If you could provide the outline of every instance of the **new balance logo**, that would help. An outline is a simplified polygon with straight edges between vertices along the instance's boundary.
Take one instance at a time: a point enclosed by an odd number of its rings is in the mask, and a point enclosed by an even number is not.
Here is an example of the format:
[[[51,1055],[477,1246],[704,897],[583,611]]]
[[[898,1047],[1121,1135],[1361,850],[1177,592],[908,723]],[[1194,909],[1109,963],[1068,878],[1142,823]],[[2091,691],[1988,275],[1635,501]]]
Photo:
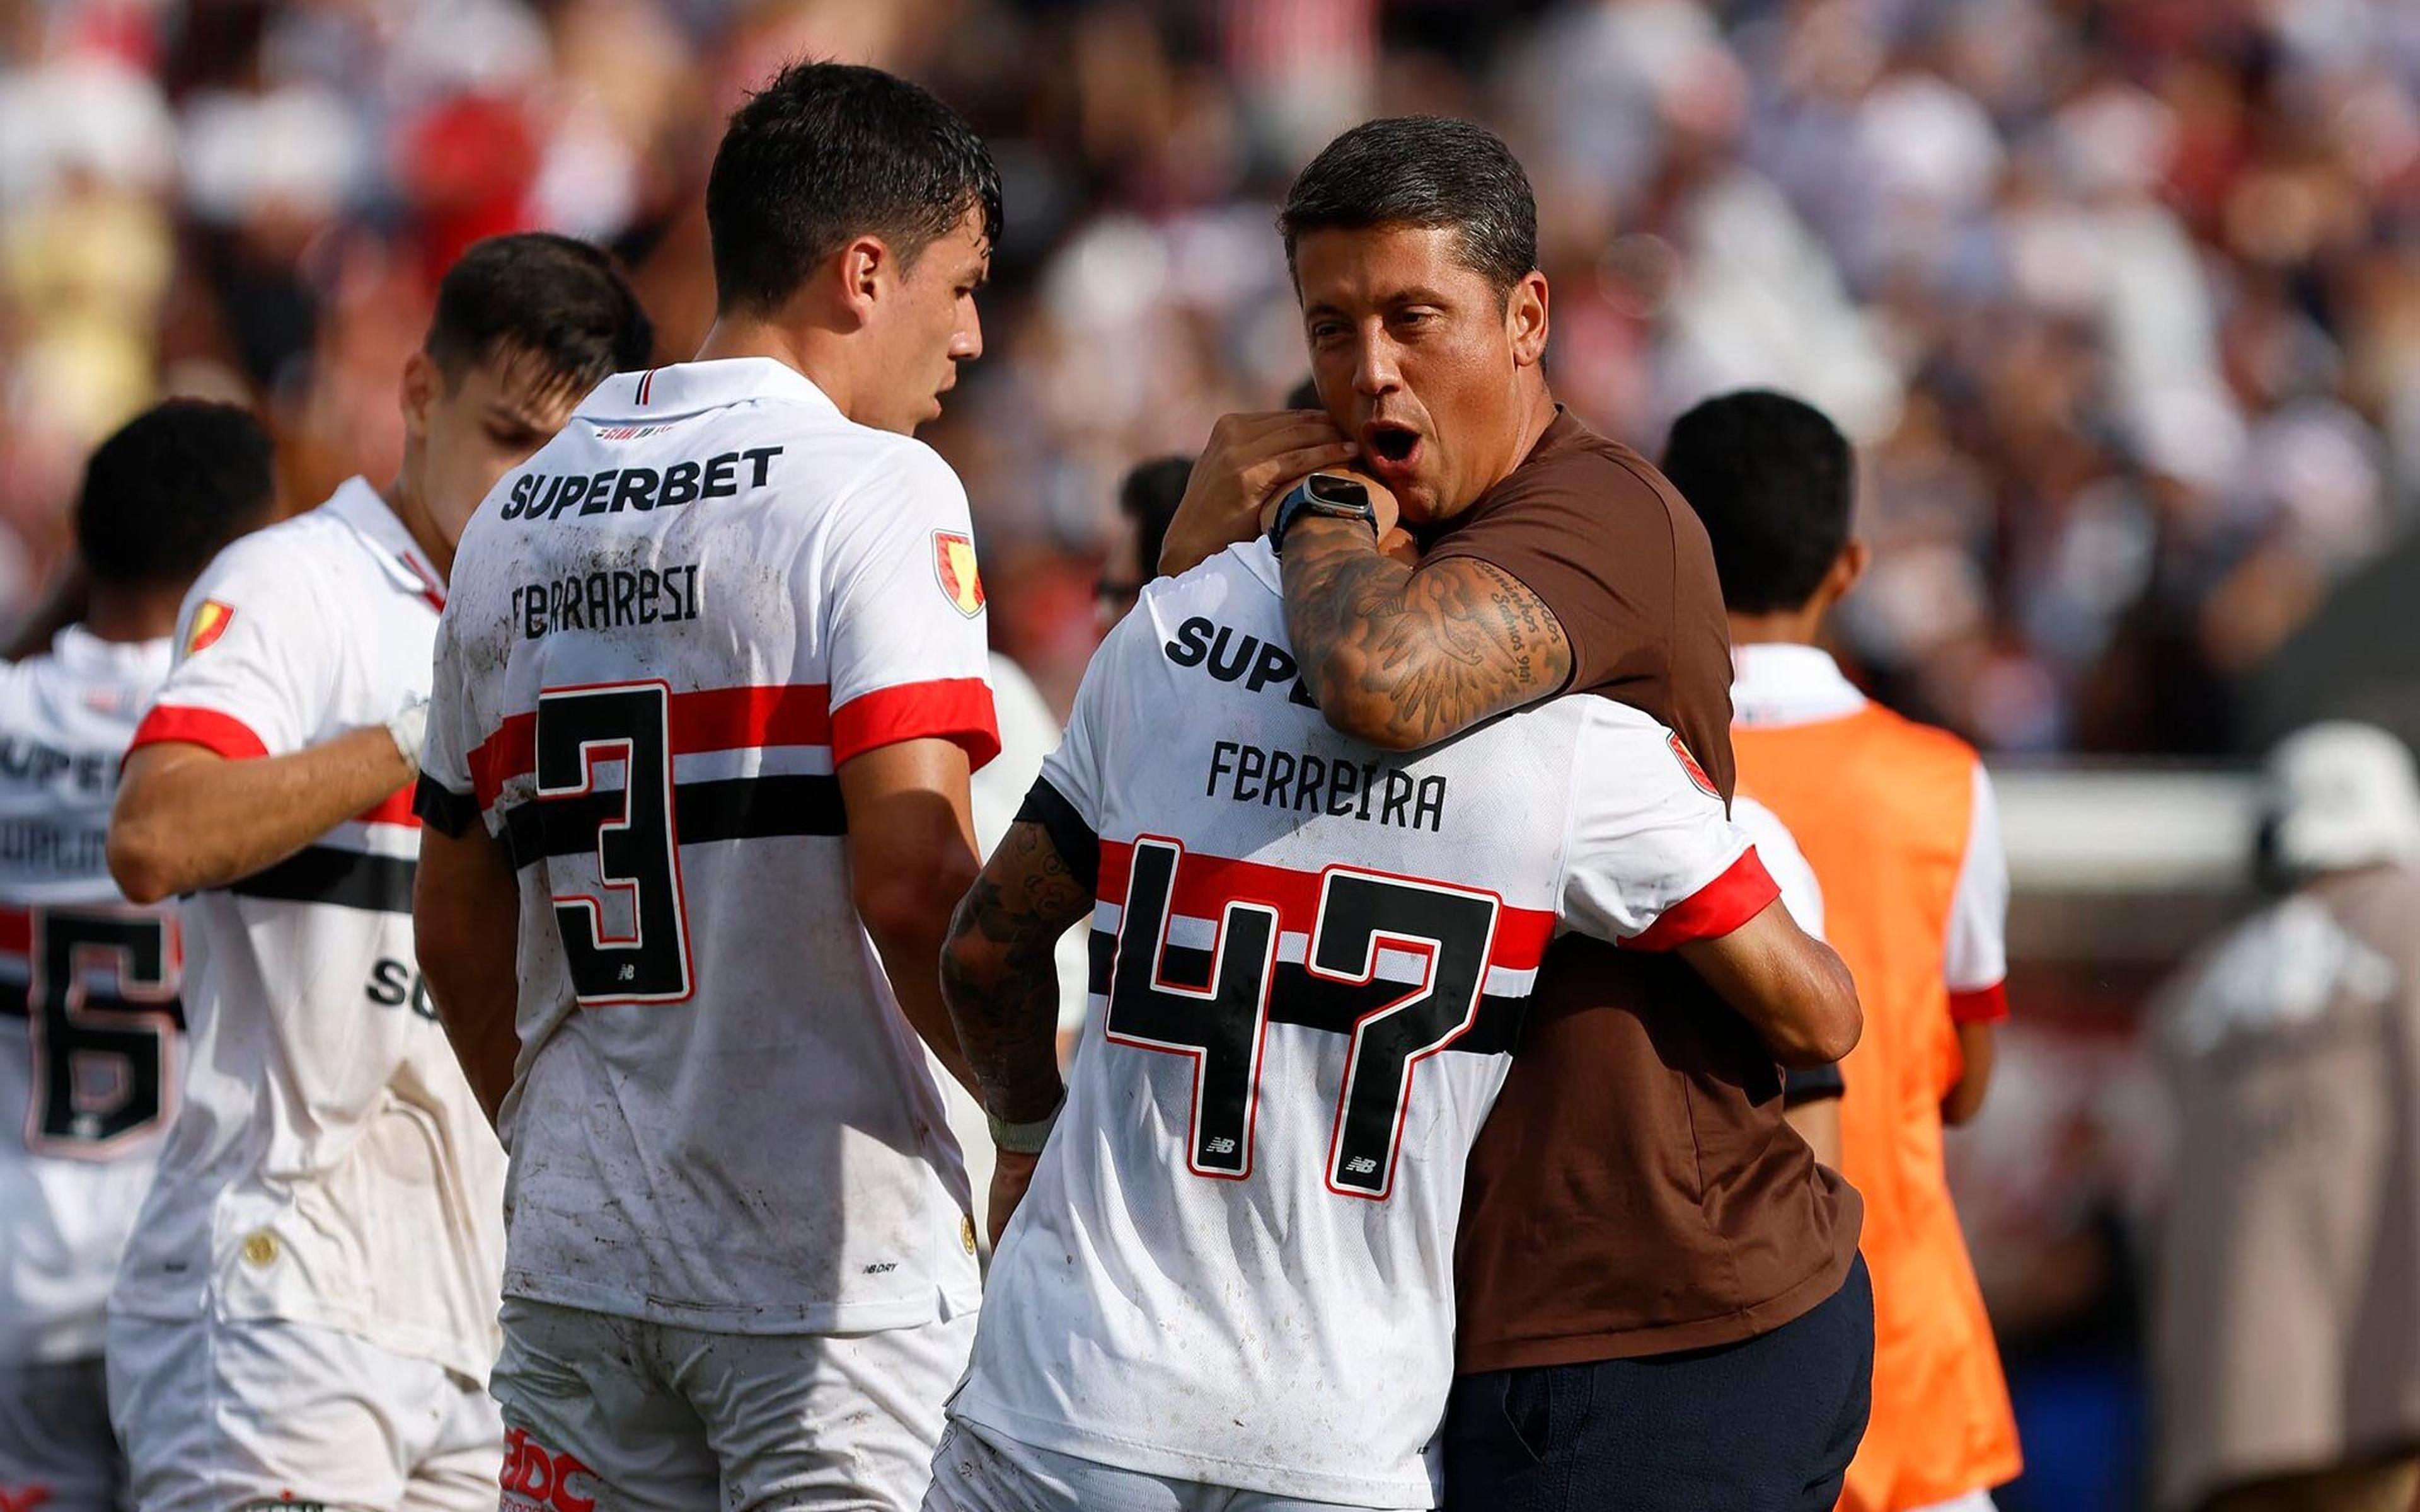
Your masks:
[[[507,1432],[505,1457],[500,1479],[504,1507],[513,1512],[595,1512],[595,1498],[573,1494],[572,1477],[594,1478],[593,1470],[567,1453],[555,1453],[530,1436],[526,1429],[515,1427]]]

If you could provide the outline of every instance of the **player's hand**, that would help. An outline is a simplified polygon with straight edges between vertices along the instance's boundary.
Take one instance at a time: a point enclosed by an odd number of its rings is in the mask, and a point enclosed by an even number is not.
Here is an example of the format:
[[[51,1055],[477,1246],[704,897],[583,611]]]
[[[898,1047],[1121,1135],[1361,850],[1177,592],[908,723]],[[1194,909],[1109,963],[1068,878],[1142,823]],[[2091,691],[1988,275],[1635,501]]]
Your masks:
[[[988,1238],[994,1252],[1010,1219],[1028,1190],[1038,1164],[1039,1155],[995,1149],[996,1162],[990,1188],[988,1221]]]
[[[1398,500],[1388,487],[1373,476],[1348,467],[1330,467],[1314,470],[1315,472],[1346,478],[1364,486],[1375,516],[1376,533],[1384,552],[1390,535],[1402,536],[1405,542],[1410,540],[1400,529],[1400,511]],[[1259,532],[1264,534],[1274,526],[1279,506],[1296,486],[1312,474],[1289,480],[1274,491],[1264,504],[1259,516]]]
[[[1338,467],[1359,455],[1358,445],[1345,438],[1322,409],[1229,414],[1218,420],[1202,453],[1193,467],[1187,489],[1166,534],[1158,564],[1162,575],[1177,575],[1256,532],[1261,508],[1285,483],[1323,469]]]

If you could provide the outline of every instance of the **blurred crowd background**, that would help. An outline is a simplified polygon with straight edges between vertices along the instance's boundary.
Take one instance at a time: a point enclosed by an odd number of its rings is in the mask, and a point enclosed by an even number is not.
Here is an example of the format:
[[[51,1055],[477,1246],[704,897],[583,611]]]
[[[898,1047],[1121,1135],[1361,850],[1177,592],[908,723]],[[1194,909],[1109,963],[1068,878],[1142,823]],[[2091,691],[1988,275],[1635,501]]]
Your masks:
[[[1307,370],[1272,211],[1291,174],[1338,129],[1375,113],[1475,115],[1507,133],[1538,184],[1558,394],[1586,419],[1654,455],[1668,419],[1711,391],[1758,382],[1826,408],[1862,447],[1863,523],[1879,561],[1843,616],[1843,656],[1884,698],[2005,756],[2240,756],[2322,702],[2420,734],[2412,518],[2420,486],[2420,7],[2406,0],[0,0],[0,621],[31,611],[61,559],[66,508],[89,443],[163,391],[250,400],[273,423],[288,507],[308,506],[351,471],[386,478],[399,452],[396,385],[442,267],[480,235],[542,225],[603,241],[626,258],[676,361],[711,317],[700,194],[721,120],[752,83],[803,51],[880,64],[929,83],[984,131],[1004,169],[1009,221],[984,307],[988,347],[928,436],[968,481],[1001,644],[1063,708],[1092,646],[1119,474],[1144,455],[1196,449],[1221,411],[1273,407]],[[2130,1126],[2141,1077],[2132,1011],[2183,942],[2136,932],[2113,954],[2079,946],[2078,909],[2030,914],[2020,856],[2018,1012],[2000,1103],[1960,1153],[1985,1281],[2016,1363],[2035,1475],[2004,1506],[2130,1505],[2143,1457],[2130,1228],[2156,1165]]]

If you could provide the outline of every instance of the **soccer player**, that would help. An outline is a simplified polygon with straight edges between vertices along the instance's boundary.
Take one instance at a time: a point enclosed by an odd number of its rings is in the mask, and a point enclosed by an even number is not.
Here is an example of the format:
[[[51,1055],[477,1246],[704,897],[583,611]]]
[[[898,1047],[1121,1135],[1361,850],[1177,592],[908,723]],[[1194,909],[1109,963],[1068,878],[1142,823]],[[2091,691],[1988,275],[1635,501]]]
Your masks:
[[[1336,733],[1302,694],[1287,636],[1278,550],[1299,517],[1290,498],[1272,534],[1148,591],[1088,669],[1064,741],[957,916],[942,980],[1003,1153],[996,1213],[1032,1180],[1001,1242],[973,1365],[936,1466],[931,1512],[1069,1512],[1098,1508],[1430,1508],[1440,1489],[1435,1440],[1453,1368],[1452,1252],[1466,1156],[1505,1075],[1525,998],[1559,930],[1678,955],[1719,983],[1784,1059],[1821,1063],[1855,1039],[1855,995],[1838,961],[1776,907],[1776,887],[1673,733],[1634,708],[1581,696],[1522,712],[1426,753],[1402,756]],[[1065,1092],[1052,1052],[1051,942],[1090,914],[1098,1003]]]
[[[74,518],[82,589],[79,620],[57,630],[48,651],[0,669],[0,1507],[108,1512],[126,1504],[120,1456],[110,1427],[102,1365],[103,1304],[177,1101],[181,1057],[178,940],[173,910],[128,906],[106,872],[104,837],[118,765],[138,717],[168,671],[178,606],[194,575],[231,539],[267,521],[275,498],[269,438],[248,412],[221,405],[169,400],[138,416],[101,444],[89,459]]]
[[[1820,411],[1776,393],[1744,392],[1707,400],[1674,423],[1662,466],[1707,525],[1737,648],[1734,740],[1744,781],[1791,826],[1824,888],[1829,938],[1853,969],[1868,1010],[1869,1034],[1842,1068],[1841,1170],[1864,1196],[1876,1314],[1873,1402],[1869,1428],[1846,1481],[1847,1512],[1989,1509],[1989,1489],[2016,1476],[2022,1464],[2001,1366],[1943,1171],[1942,1131],[1979,1108],[1991,1068],[1993,1025],[2005,1015],[2007,868],[1990,781],[1973,748],[1947,733],[1916,724],[1865,700],[1816,643],[1827,614],[1865,568],[1868,548],[1852,536],[1853,459],[1847,441]]]
[[[109,867],[129,898],[144,904],[185,893],[190,1061],[182,1103],[110,1301],[107,1352],[112,1410],[140,1505],[164,1512],[303,1503],[365,1508],[492,1506],[503,1437],[485,1382],[495,1354],[503,1158],[434,1021],[409,920],[414,835],[408,791],[421,740],[435,627],[461,528],[491,482],[544,440],[597,377],[645,358],[651,331],[629,290],[600,252],[566,239],[532,234],[480,241],[442,280],[427,340],[401,375],[406,443],[399,475],[384,490],[355,477],[318,508],[238,541],[201,574],[183,609],[178,662],[134,735],[109,837]]]
[[[1859,1198],[1784,1129],[1782,1078],[1769,1053],[1686,967],[1574,933],[1549,950],[1525,1018],[1523,1051],[1472,1156],[1459,1250],[1461,1370],[1448,1426],[1447,1504],[1484,1512],[1630,1501],[1669,1512],[1828,1507],[1863,1423],[1869,1335],[1858,1255]],[[1397,117],[1352,128],[1296,177],[1280,216],[1328,436],[1391,488],[1423,550],[1416,564],[1391,559],[1350,521],[1309,517],[1289,535],[1281,565],[1290,640],[1306,692],[1338,731],[1387,748],[1424,748],[1507,711],[1569,691],[1628,703],[1679,734],[1716,792],[1730,796],[1729,659],[1722,600],[1702,526],[1651,464],[1558,408],[1544,375],[1549,289],[1536,264],[1536,205],[1525,173],[1499,139],[1466,121]],[[1223,419],[1195,470],[1162,562],[1174,567],[1253,528],[1269,475],[1315,447],[1322,416]]]
[[[952,907],[975,872],[968,782],[999,749],[967,497],[951,469],[911,435],[982,346],[974,301],[1001,221],[996,167],[969,127],[921,87],[868,68],[807,63],[785,69],[733,115],[706,196],[719,312],[696,361],[611,379],[473,520],[443,625],[420,809],[427,820],[416,911],[440,1013],[513,1153],[504,1351],[494,1381],[511,1434],[507,1506],[536,1505],[552,1485],[614,1508],[912,1507],[926,1483],[944,1397],[964,1368],[979,1294],[969,1192],[923,1045],[963,1076],[934,969]]]

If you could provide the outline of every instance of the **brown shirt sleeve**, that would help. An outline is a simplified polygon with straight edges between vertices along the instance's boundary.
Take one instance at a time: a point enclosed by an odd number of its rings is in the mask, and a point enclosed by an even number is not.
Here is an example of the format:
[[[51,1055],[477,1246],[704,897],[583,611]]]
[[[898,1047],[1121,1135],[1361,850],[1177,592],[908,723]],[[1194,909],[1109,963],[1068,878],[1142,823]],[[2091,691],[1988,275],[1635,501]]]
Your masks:
[[[1574,671],[1565,689],[1596,693],[1637,708],[1679,732],[1727,801],[1733,792],[1728,628],[1709,543],[1695,515],[1655,470],[1636,453],[1593,434],[1567,415],[1559,417],[1527,460],[1428,548],[1427,559],[1476,558],[1510,573],[1547,605],[1573,648]]]

